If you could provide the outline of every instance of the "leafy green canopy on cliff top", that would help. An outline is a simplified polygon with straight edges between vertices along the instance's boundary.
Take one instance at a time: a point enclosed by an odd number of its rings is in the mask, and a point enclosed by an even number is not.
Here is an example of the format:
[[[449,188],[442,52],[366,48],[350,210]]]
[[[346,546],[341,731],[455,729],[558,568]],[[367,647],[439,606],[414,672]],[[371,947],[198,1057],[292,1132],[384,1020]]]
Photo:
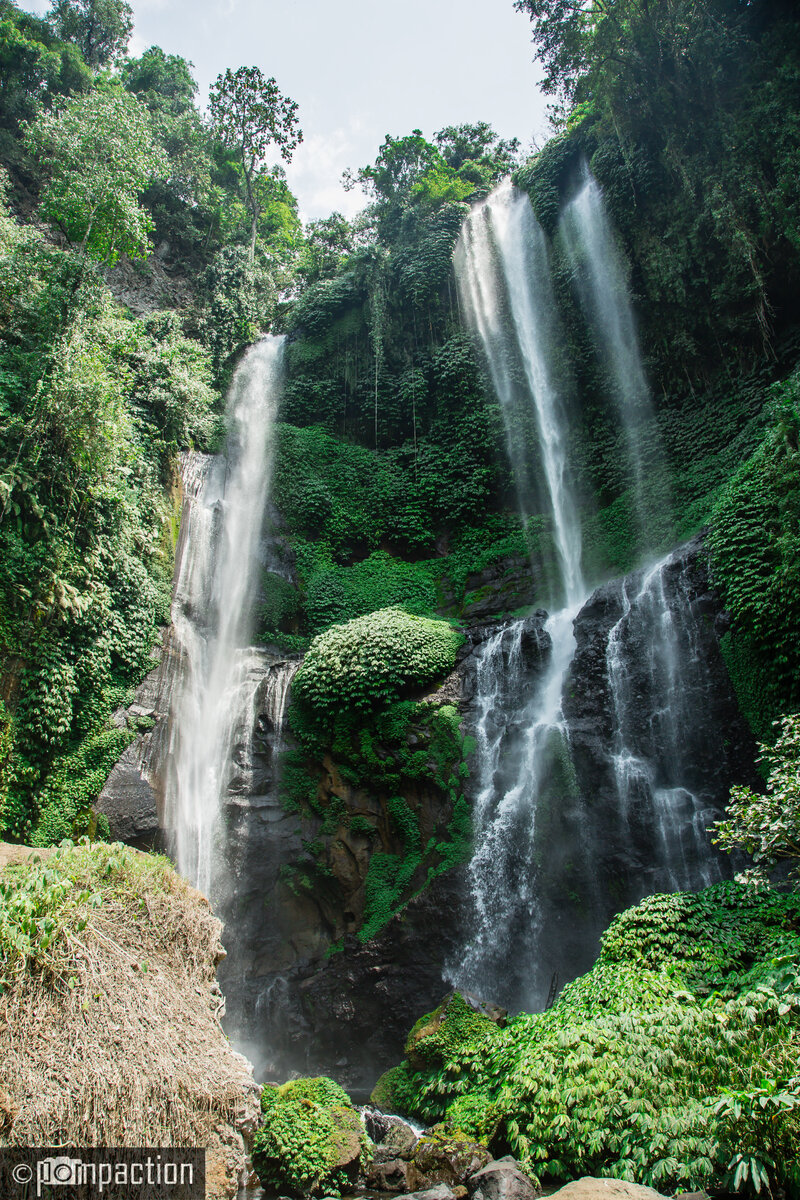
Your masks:
[[[365,711],[376,705],[383,706],[399,698],[402,691],[423,686],[443,677],[453,668],[462,636],[446,622],[412,615],[396,608],[387,608],[333,627],[314,639],[293,684],[295,695],[321,716],[334,717],[340,710],[354,707]]]

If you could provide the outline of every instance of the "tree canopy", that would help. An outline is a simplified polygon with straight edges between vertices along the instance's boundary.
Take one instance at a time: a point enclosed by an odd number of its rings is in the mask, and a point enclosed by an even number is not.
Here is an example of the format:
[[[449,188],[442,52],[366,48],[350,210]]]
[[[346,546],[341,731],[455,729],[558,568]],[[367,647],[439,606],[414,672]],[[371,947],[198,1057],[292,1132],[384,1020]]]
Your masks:
[[[121,91],[96,92],[67,100],[61,112],[45,114],[32,126],[27,140],[31,150],[42,164],[46,176],[42,193],[42,211],[57,225],[73,244],[79,244],[88,255],[113,264],[121,252],[137,258],[146,255],[152,220],[138,201],[143,190],[166,166],[165,156],[155,145],[147,111],[137,99]]]
[[[51,20],[59,38],[76,44],[80,49],[86,63],[93,68],[99,68],[113,61],[125,53],[133,28],[133,11],[127,0],[53,0],[51,15]]]

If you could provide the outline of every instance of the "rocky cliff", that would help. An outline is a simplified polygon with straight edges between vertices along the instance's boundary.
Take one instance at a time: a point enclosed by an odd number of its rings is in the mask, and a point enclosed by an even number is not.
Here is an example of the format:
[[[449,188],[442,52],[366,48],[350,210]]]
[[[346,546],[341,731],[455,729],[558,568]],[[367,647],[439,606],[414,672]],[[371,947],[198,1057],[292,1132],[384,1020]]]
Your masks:
[[[487,704],[479,694],[480,662],[499,631],[503,670],[489,717],[504,735],[497,787],[512,787],[516,745],[526,737],[524,710],[551,652],[544,611],[525,619],[467,621],[456,670],[438,691],[408,703],[411,714],[391,738],[378,728],[369,733],[369,761],[342,746],[316,762],[286,753],[286,733],[269,703],[271,674],[287,669],[277,655],[265,650],[253,732],[234,749],[234,773],[225,804],[225,847],[217,901],[232,952],[220,972],[228,1003],[228,1028],[266,1077],[293,1070],[333,1073],[355,1091],[366,1090],[400,1052],[406,1030],[418,1015],[436,1005],[470,936],[468,847],[453,835],[454,801],[462,785],[467,803],[474,802],[478,773],[472,734]],[[535,963],[524,949],[532,921],[526,910],[518,914],[519,953],[508,963],[501,1002],[513,1004],[535,970],[541,1006],[565,982],[589,966],[610,915],[651,891],[699,887],[730,870],[708,841],[706,826],[722,810],[731,782],[752,778],[753,740],[738,711],[718,642],[726,620],[709,580],[702,542],[696,538],[655,567],[603,585],[594,592],[575,619],[576,652],[566,680],[563,702],[568,752],[541,794],[536,816],[535,874],[536,922]],[[117,772],[133,779],[144,761],[155,799],[160,789],[152,751],[167,744],[162,686],[169,673],[162,664],[136,701],[157,726],[142,734]],[[376,869],[390,860],[409,865],[403,888],[376,896]],[[437,719],[462,732],[444,756],[433,753]],[[124,793],[111,826],[123,833]],[[665,695],[672,710],[671,723],[664,721]],[[308,799],[297,799],[298,777]],[[376,923],[376,905],[388,905]]]

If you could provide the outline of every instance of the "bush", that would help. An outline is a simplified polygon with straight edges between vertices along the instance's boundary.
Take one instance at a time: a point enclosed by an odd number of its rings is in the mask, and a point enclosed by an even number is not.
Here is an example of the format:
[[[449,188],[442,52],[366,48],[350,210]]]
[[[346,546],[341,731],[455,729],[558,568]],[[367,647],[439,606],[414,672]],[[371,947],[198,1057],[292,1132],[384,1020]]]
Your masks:
[[[294,694],[318,716],[331,720],[339,711],[353,708],[366,711],[375,706],[384,707],[400,697],[401,691],[421,687],[445,676],[454,666],[461,635],[446,622],[411,615],[395,608],[387,608],[334,627],[314,639],[293,684]]]
[[[720,884],[696,895],[654,896],[617,917],[605,936],[600,960],[589,973],[570,984],[548,1012],[515,1017],[504,1030],[455,1010],[453,1021],[422,1018],[408,1040],[409,1059],[380,1080],[381,1093],[411,1115],[488,1139],[495,1151],[511,1149],[529,1171],[549,1182],[593,1174],[650,1185],[661,1191],[731,1185],[742,1160],[738,1180],[757,1179],[797,1197],[800,1181],[792,1149],[800,1135],[800,1096],[796,1076],[800,1024],[800,896],[751,891],[739,884]]]
[[[340,1188],[355,1181],[360,1165],[370,1156],[371,1144],[347,1094],[332,1080],[325,1077],[293,1080],[280,1087],[268,1085],[263,1089],[261,1101],[263,1121],[255,1136],[253,1146],[253,1165],[263,1186],[268,1189],[299,1196],[317,1195],[325,1192],[338,1195]]]

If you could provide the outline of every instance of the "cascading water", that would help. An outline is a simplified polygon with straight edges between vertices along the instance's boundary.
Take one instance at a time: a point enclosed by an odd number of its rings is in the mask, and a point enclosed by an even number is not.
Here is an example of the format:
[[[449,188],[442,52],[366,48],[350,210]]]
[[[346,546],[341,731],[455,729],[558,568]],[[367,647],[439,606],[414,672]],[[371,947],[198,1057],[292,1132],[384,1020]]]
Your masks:
[[[710,692],[708,663],[698,644],[698,623],[692,611],[689,584],[674,555],[669,555],[640,576],[631,596],[627,580],[621,584],[622,614],[609,633],[606,652],[606,669],[614,716],[614,729],[610,755],[623,833],[633,855],[643,840],[649,848],[648,890],[680,890],[707,885],[721,878],[721,862],[712,852],[707,828],[718,815],[705,791],[696,766],[710,750],[698,722],[697,707]],[[667,571],[677,577],[667,586]]]
[[[581,303],[594,336],[617,409],[630,472],[635,512],[633,518],[640,551],[644,553],[670,533],[670,488],[664,465],[663,451],[640,352],[635,320],[624,270],[598,183],[584,165],[582,183],[576,194],[562,211],[559,222],[559,233],[575,277]]]
[[[574,651],[573,620],[587,593],[581,570],[581,531],[576,490],[567,459],[568,424],[557,365],[561,342],[551,284],[546,242],[526,196],[505,182],[466,219],[454,257],[462,305],[481,345],[491,379],[500,402],[523,518],[533,512],[534,490],[530,482],[539,470],[544,478],[544,499],[551,523],[557,577],[551,589],[561,607],[536,633],[537,680],[528,697],[518,697],[511,721],[504,693],[524,676],[531,657],[522,647],[533,634],[524,621],[496,633],[481,649],[477,667],[479,779],[473,821],[477,849],[470,865],[472,907],[471,934],[460,962],[449,965],[448,974],[457,986],[497,995],[499,986],[507,1003],[535,1004],[543,987],[537,952],[540,918],[536,881],[536,814],[541,793],[569,752],[561,705],[562,685]],[[513,952],[518,969],[512,980],[507,969]],[[532,419],[535,437],[524,437]]]
[[[251,738],[264,674],[259,652],[248,644],[259,569],[259,551],[272,463],[272,433],[282,377],[283,339],[269,335],[250,348],[234,376],[227,409],[228,436],[225,458],[185,457],[184,480],[186,499],[172,618],[180,659],[180,678],[172,713],[172,743],[166,783],[166,813],[180,871],[208,895],[212,888],[214,872],[214,844],[222,799],[237,767],[232,761],[233,746]]]
[[[445,972],[455,985],[516,1007],[541,1007],[557,974],[570,976],[592,961],[600,931],[610,917],[608,896],[637,900],[647,889],[701,886],[721,873],[704,829],[719,809],[721,778],[700,777],[691,765],[705,760],[695,709],[709,682],[700,678],[709,644],[698,653],[699,618],[690,605],[690,589],[670,557],[644,572],[605,609],[608,624],[594,623],[602,642],[584,646],[580,668],[591,679],[575,679],[575,629],[593,621],[588,589],[583,579],[579,496],[568,458],[569,412],[559,366],[563,353],[545,239],[526,196],[505,184],[468,215],[454,257],[462,309],[479,343],[501,407],[523,518],[542,511],[549,517],[557,579],[547,583],[558,610],[504,626],[476,645],[474,852],[469,871],[471,902],[466,943]],[[669,521],[669,502],[659,490],[660,449],[625,282],[597,184],[589,175],[561,218],[560,233],[581,283],[584,306],[617,398],[623,451],[633,477],[635,520],[643,553],[648,548],[654,498],[661,496],[664,520]],[[604,692],[612,713],[596,708]],[[536,475],[545,483],[536,495]]]
[[[459,291],[468,321],[480,339],[489,373],[501,406],[508,447],[515,470],[517,493],[524,517],[530,515],[537,489],[533,483],[540,465],[547,489],[542,499],[550,510],[557,561],[556,602],[568,607],[578,604],[586,595],[581,570],[581,533],[575,485],[570,476],[566,447],[567,425],[557,359],[562,344],[551,283],[547,245],[527,197],[506,181],[469,215],[463,226],[454,257]],[[527,434],[533,417],[536,437]]]

